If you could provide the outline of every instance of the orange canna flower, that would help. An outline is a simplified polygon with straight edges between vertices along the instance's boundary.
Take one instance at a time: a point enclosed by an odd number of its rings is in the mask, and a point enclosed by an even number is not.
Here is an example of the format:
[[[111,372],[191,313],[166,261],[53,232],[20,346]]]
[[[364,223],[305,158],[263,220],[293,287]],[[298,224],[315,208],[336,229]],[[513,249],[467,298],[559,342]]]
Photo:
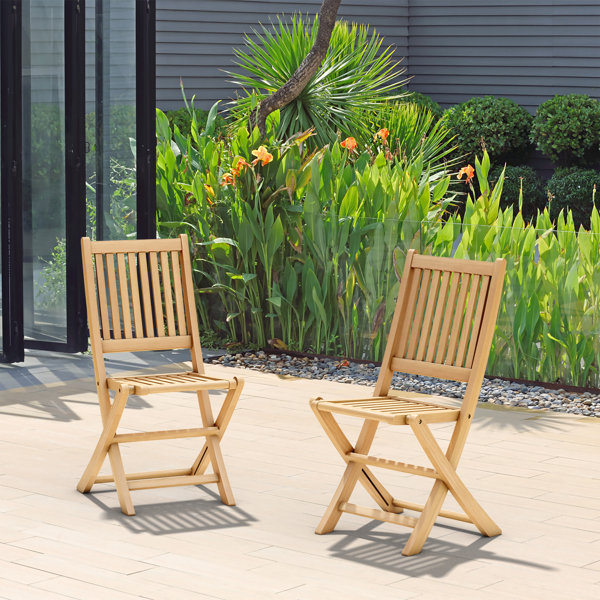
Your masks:
[[[374,138],[375,140],[378,136],[379,137],[381,138],[384,144],[388,143],[387,142],[387,139],[389,135],[389,130],[386,128],[382,128],[375,134]]]
[[[232,173],[234,178],[239,176],[239,175],[243,170],[244,168],[252,166],[244,159],[240,157],[237,162],[235,167],[232,169]]]
[[[214,198],[215,194],[214,189],[208,184],[204,184],[204,187],[207,193],[207,195]]]
[[[222,178],[221,185],[221,186],[225,186],[230,185],[235,183],[234,179],[231,173],[225,173]]]
[[[346,148],[349,152],[353,152],[357,145],[356,139],[352,137],[348,137],[340,143],[341,147]]]
[[[263,166],[267,164],[273,160],[273,155],[268,152],[264,146],[261,146],[257,149],[252,151],[252,155],[256,157],[256,159],[252,161],[252,165],[256,164],[260,161]]]
[[[461,177],[465,174],[466,178],[465,184],[470,184],[473,178],[475,173],[474,169],[471,165],[467,165],[466,167],[461,168],[457,176],[459,180],[463,178]]]

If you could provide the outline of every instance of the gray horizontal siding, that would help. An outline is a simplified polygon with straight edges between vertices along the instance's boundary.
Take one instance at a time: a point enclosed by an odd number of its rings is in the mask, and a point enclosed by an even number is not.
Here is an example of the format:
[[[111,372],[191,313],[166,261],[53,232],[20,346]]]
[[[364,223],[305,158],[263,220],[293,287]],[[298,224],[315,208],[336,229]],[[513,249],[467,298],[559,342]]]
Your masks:
[[[223,1],[209,0],[157,0],[157,106],[164,109],[178,108],[183,106],[179,84],[181,78],[188,98],[195,94],[197,107],[208,108],[217,100],[226,100],[235,96],[236,88],[228,82],[229,77],[222,71],[235,70],[233,48],[243,48],[244,34],[252,35],[252,30],[259,28],[259,23],[277,22],[278,15],[288,16],[296,12],[312,15],[318,12],[322,0],[304,0],[300,2],[289,0],[232,0],[227,2],[225,10]],[[367,23],[384,36],[386,44],[395,46],[397,59],[406,56],[408,28],[407,10],[408,0],[375,0],[369,4],[366,0],[343,0],[339,13],[340,17],[352,22]]]
[[[540,103],[556,94],[581,93],[600,98],[600,38],[597,33],[600,25],[600,4],[595,0],[554,1],[550,0],[508,0],[483,3],[478,0],[410,0],[408,70],[412,78],[411,89],[425,93],[444,105],[459,103],[472,97],[489,94],[509,97],[533,112]]]

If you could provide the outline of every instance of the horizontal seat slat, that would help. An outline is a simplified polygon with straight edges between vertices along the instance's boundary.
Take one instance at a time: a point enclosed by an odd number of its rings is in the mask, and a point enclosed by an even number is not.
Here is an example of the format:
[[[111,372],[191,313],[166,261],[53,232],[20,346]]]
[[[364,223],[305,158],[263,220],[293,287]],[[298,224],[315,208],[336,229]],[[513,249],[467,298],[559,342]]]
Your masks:
[[[419,402],[411,400],[404,400],[397,394],[393,397],[376,397],[371,399],[320,401],[318,405],[319,410],[336,413],[378,420],[392,424],[406,424],[405,417],[409,415],[418,415],[428,423],[453,421],[457,419],[460,413],[460,409],[426,402]],[[437,396],[430,396],[431,399],[437,399]]]
[[[113,377],[107,379],[107,384],[109,389],[117,391],[121,386],[128,385],[133,387],[133,394],[140,395],[151,393],[182,391],[229,389],[235,388],[236,384],[235,380],[220,379],[212,377],[207,377],[198,373],[175,373],[171,374],[165,374]],[[183,376],[184,380],[179,379]]]

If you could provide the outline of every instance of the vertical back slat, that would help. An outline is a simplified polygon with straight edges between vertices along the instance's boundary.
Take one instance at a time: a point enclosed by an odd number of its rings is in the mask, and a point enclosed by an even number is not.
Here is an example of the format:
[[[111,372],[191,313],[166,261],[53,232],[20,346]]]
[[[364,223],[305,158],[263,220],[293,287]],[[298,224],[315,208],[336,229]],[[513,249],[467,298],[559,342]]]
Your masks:
[[[478,297],[479,287],[481,277],[478,275],[473,275],[471,278],[471,282],[468,301],[464,319],[463,329],[461,335],[458,347],[457,355],[454,364],[457,366],[463,366],[468,345],[470,338],[473,334],[473,319],[476,303]]]
[[[467,273],[461,273],[460,280],[460,289],[454,313],[454,317],[448,345],[448,351],[444,363],[450,365],[454,364],[454,360],[463,323],[466,301],[471,279],[471,275]]]
[[[165,302],[165,309],[167,321],[167,330],[169,336],[176,336],[173,301],[171,283],[171,279],[168,252],[162,251],[160,254],[161,266],[163,285],[163,290]]]
[[[128,286],[127,268],[125,262],[125,255],[122,253],[117,253],[117,260],[119,285],[123,322],[124,335],[127,340],[133,337],[132,333],[131,316]]]
[[[136,253],[130,252],[128,255],[128,261],[130,282],[135,332],[135,337],[138,338],[144,337],[140,297],[139,280],[138,282]]]
[[[427,299],[431,274],[431,270],[424,268],[422,276],[417,303],[412,321],[411,336],[406,355],[406,358],[410,359],[414,359],[416,349],[422,327],[423,321],[422,322]]]
[[[450,271],[444,271],[442,275],[439,289],[438,298],[435,309],[435,313],[432,325],[427,353],[424,359],[428,362],[433,362],[438,344],[442,319],[445,309],[445,305],[448,292],[450,277]]]
[[[113,254],[106,254],[106,265],[108,284],[112,325],[112,328],[114,339],[121,339],[121,325],[117,289],[115,267]]]
[[[187,327],[185,315],[185,309],[184,305],[180,267],[179,256],[179,252],[175,251],[171,252],[172,272],[175,296],[177,320],[177,324],[179,335],[187,335]]]
[[[406,357],[406,348],[411,327],[412,317],[414,311],[416,299],[420,284],[422,273],[422,269],[411,269],[409,277],[410,279],[409,289],[406,294],[407,298],[404,308],[405,312],[399,316],[401,321],[398,335],[398,339],[394,356]]]
[[[434,270],[432,278],[427,303],[423,319],[423,325],[421,331],[419,342],[417,350],[416,360],[423,361],[429,340],[429,334],[431,330],[434,309],[437,304],[438,290],[441,273],[439,270]]]
[[[474,318],[472,331],[464,367],[471,368],[477,343],[479,338],[483,315],[485,306],[486,306],[490,277],[488,276],[483,276],[482,278],[480,291]]]
[[[153,301],[154,303],[155,324],[157,336],[162,337],[165,335],[164,328],[164,315],[162,305],[160,274],[158,269],[157,252],[149,252]]]
[[[450,328],[453,320],[455,306],[460,280],[460,273],[453,273],[447,302],[442,322],[442,329],[440,334],[440,338],[436,355],[435,362],[439,363],[443,363],[445,357],[449,339]]]
[[[154,328],[152,310],[152,305],[149,282],[147,254],[142,252],[138,253],[138,259],[143,305],[144,314],[145,334],[148,337],[154,337]]]
[[[102,254],[96,254],[95,259],[97,287],[97,292],[100,308],[100,316],[102,327],[102,338],[107,340],[111,338],[110,329],[109,313],[108,308],[106,282],[104,272],[104,262]]]

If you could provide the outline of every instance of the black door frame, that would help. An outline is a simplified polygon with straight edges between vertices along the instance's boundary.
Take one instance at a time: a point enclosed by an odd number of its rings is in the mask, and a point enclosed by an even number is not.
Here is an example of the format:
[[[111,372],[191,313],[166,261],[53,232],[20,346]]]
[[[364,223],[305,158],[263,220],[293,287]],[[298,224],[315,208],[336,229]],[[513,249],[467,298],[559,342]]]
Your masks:
[[[67,343],[24,340],[23,313],[23,207],[22,178],[23,157],[22,134],[22,0],[1,0],[0,5],[0,46],[1,76],[0,94],[1,160],[0,164],[2,239],[1,245],[2,275],[2,347],[0,362],[23,362],[25,348],[70,352],[85,351],[88,345],[88,336],[79,239],[86,234],[85,181],[85,0],[64,0],[65,54],[65,189],[67,273]],[[136,95],[137,233],[139,238],[152,238],[156,236],[155,146],[156,142],[155,124],[156,72],[155,39],[156,0],[136,0]]]

